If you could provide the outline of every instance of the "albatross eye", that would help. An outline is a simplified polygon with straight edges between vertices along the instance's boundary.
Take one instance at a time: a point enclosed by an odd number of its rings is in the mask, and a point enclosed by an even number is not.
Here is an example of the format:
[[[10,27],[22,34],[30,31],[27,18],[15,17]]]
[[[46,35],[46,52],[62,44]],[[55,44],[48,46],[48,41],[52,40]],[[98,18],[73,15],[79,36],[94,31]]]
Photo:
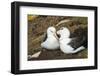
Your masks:
[[[51,32],[53,33],[52,29]]]
[[[63,30],[64,28],[65,27],[61,27],[60,30]]]

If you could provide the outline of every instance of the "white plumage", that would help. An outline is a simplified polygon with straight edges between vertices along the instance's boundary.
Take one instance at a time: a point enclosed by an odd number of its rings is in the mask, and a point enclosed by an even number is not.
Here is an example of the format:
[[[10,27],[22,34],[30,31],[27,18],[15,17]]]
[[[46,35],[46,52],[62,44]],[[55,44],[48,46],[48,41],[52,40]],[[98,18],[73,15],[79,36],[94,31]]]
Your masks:
[[[47,32],[47,36],[46,40],[42,43],[41,42],[41,47],[49,50],[54,50],[59,48],[60,47],[59,44],[58,38],[56,34],[56,29],[53,27],[48,27]]]
[[[67,27],[62,27],[58,32],[57,30],[57,34],[61,35],[60,36],[59,40],[60,46],[61,51],[68,54],[71,53],[76,53],[84,49],[84,48],[85,47],[81,46],[76,49],[75,49],[70,45],[68,44],[70,43],[72,39],[70,37],[70,33],[69,29],[65,28]]]

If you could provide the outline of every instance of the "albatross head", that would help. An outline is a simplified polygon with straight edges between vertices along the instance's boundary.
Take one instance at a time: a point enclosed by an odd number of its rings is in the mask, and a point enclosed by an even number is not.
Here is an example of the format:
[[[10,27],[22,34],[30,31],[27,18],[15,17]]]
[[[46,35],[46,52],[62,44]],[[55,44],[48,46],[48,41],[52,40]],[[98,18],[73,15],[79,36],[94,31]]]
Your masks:
[[[47,35],[50,36],[48,37],[53,36],[57,39],[58,39],[56,32],[56,31],[55,27],[49,27],[47,30]]]
[[[69,38],[70,37],[70,33],[69,29],[65,27],[61,27],[60,30],[57,31],[57,34],[61,36],[59,37],[65,37]]]

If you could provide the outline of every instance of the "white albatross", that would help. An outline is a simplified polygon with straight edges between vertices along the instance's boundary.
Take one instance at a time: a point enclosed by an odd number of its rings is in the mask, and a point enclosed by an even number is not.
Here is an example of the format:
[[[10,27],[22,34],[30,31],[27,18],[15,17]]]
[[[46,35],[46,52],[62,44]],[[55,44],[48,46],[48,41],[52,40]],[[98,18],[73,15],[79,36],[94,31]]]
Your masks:
[[[60,35],[59,41],[60,45],[60,48],[62,52],[67,54],[76,53],[84,49],[85,49],[85,47],[80,45],[81,46],[76,47],[78,48],[72,48],[74,47],[69,44],[70,42],[71,44],[72,39],[74,43],[76,39],[77,40],[78,39],[70,38],[70,32],[68,28],[64,27],[61,27],[63,28],[59,28],[61,29],[57,31],[57,34]],[[79,42],[78,44],[80,44]],[[77,43],[76,44],[77,46]]]
[[[47,35],[44,41],[44,42],[41,43],[41,47],[49,50],[54,50],[59,48],[60,47],[59,44],[58,38],[56,33],[56,29],[53,27],[48,27],[47,32],[47,34],[45,35]]]

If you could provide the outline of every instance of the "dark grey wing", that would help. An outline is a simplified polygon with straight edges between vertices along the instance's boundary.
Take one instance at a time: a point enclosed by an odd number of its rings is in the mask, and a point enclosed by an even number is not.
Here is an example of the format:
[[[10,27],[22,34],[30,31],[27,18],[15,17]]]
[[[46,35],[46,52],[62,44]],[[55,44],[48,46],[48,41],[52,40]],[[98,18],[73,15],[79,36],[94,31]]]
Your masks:
[[[46,41],[47,37],[47,33],[44,33],[43,36],[42,42]]]
[[[75,49],[78,47],[79,43],[79,39],[77,37],[75,38],[71,38],[70,44],[69,42],[68,45],[69,45]]]
[[[87,47],[87,40],[88,38],[87,33],[88,35],[87,31],[87,27],[85,28],[80,28],[76,29],[73,33],[72,32],[70,38],[72,39],[70,43],[68,44],[70,45],[74,48],[76,49],[77,48],[81,46]]]
[[[87,46],[87,38],[85,37],[78,37],[74,38],[70,38],[72,39],[70,43],[68,43],[69,45],[75,49],[76,49],[81,46]]]
[[[82,35],[86,36],[87,34],[87,32],[88,28],[86,27],[84,28],[80,27],[73,32],[71,32],[70,38],[84,36]]]

